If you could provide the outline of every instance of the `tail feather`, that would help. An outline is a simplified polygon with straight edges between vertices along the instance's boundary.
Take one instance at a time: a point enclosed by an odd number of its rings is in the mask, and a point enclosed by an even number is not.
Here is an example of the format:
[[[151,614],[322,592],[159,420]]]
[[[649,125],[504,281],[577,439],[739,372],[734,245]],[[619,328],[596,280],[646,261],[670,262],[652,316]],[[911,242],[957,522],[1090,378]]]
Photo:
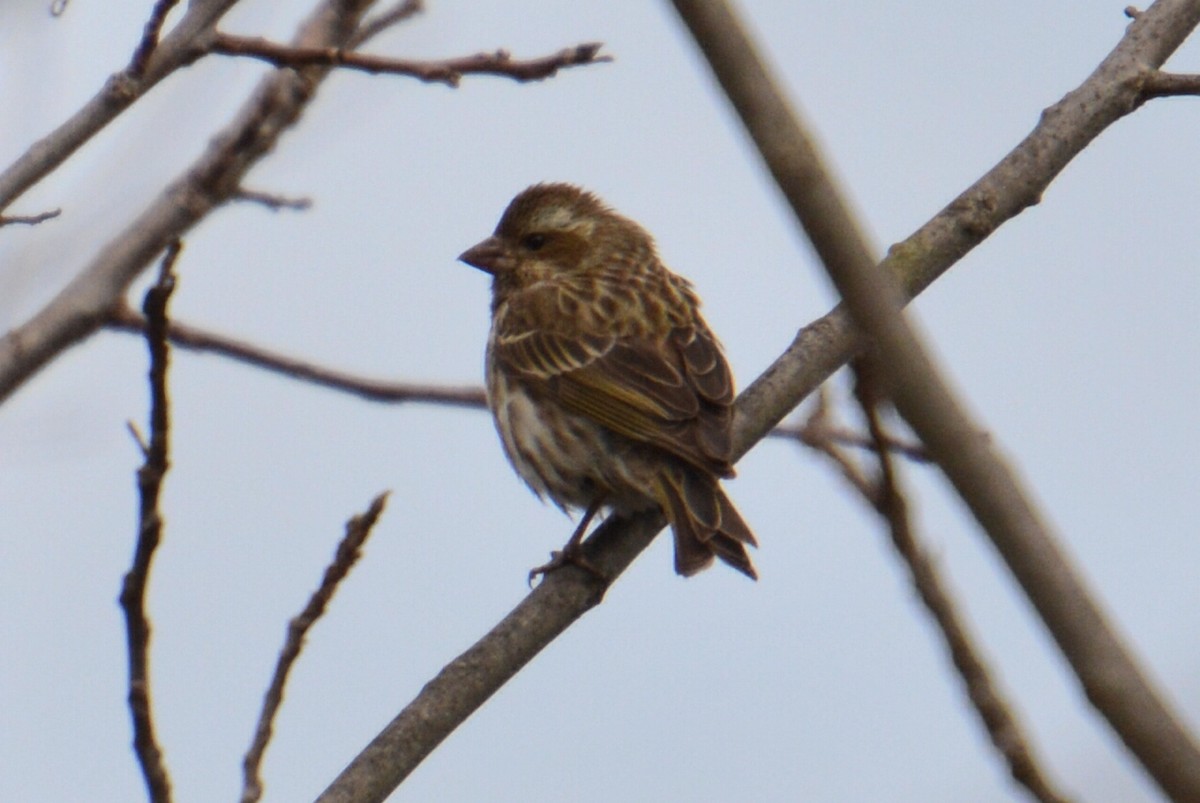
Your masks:
[[[675,567],[678,574],[690,576],[708,567],[715,556],[752,579],[757,579],[757,574],[744,545],[757,546],[756,538],[720,487],[716,478],[688,468],[683,468],[662,474],[659,481],[660,504],[671,524],[675,541]]]

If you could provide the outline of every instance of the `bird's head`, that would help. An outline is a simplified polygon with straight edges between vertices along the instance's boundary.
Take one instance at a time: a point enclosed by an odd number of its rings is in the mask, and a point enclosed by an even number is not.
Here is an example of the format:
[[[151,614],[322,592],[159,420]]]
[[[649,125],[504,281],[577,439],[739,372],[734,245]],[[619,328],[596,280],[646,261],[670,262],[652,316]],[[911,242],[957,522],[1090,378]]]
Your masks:
[[[493,235],[464,252],[458,259],[495,276],[495,290],[528,287],[538,282],[560,278],[609,275],[626,265],[637,264],[637,257],[653,253],[653,245],[648,234],[635,223],[615,213],[595,196],[573,185],[554,183],[534,185],[517,195],[506,209]]]

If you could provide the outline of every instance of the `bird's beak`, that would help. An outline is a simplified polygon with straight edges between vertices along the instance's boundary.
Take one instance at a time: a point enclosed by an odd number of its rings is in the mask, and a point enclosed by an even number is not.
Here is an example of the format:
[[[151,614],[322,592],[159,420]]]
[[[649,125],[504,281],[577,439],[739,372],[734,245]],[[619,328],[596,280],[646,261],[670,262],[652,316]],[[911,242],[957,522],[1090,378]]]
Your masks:
[[[491,236],[462,253],[458,258],[461,261],[483,271],[494,275],[506,269],[511,262],[511,258],[508,254],[503,242],[496,236]]]

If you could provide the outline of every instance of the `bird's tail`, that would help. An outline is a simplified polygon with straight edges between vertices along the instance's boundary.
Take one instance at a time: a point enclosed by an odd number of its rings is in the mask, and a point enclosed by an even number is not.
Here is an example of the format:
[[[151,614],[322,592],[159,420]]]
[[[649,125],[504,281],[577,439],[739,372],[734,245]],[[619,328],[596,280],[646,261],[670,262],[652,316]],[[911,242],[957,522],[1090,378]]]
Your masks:
[[[745,546],[757,546],[756,538],[720,486],[717,478],[688,466],[672,467],[658,476],[659,503],[671,524],[675,541],[675,568],[678,575],[690,576],[708,567],[715,556],[752,579],[758,578]]]

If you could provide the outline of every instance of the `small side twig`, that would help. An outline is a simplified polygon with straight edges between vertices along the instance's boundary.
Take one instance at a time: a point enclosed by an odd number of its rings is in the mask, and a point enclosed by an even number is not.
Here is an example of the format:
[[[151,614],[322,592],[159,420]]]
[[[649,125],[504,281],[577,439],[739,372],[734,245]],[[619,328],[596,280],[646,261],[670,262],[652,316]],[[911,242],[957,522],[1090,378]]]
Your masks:
[[[1200,74],[1182,74],[1159,71],[1153,71],[1146,76],[1142,86],[1141,93],[1143,100],[1175,96],[1200,96]]]
[[[28,216],[10,216],[0,215],[0,227],[13,224],[36,225],[48,220],[58,217],[62,211],[61,209],[54,209],[39,214]]]
[[[179,0],[156,0],[152,9],[151,14],[144,27],[142,37],[134,53],[127,71],[131,77],[140,77],[144,72],[149,59],[157,47],[162,27],[168,14],[172,8],[178,4]]]
[[[289,674],[303,647],[306,634],[325,611],[339,584],[347,575],[361,555],[361,550],[383,510],[388,496],[386,492],[377,496],[363,514],[354,516],[347,522],[345,535],[338,546],[333,560],[326,570],[320,584],[300,614],[289,622],[285,642],[278,659],[273,677],[266,693],[252,743],[243,761],[244,782],[241,798],[242,803],[254,803],[262,797],[263,785],[260,775],[261,762],[272,735],[274,719],[282,702],[284,689]]]
[[[826,447],[831,444],[856,448],[868,451],[876,451],[880,446],[881,441],[839,425],[832,418],[826,392],[823,386],[818,392],[817,403],[811,414],[799,423],[781,424],[768,433],[768,437],[795,440],[813,449],[829,454]],[[921,444],[902,440],[883,432],[883,443],[889,451],[918,463],[928,463],[932,460],[926,448]]]
[[[151,392],[150,441],[135,435],[145,459],[137,474],[140,502],[138,535],[131,567],[124,577],[119,600],[126,619],[129,677],[128,702],[134,729],[134,746],[150,798],[155,803],[171,801],[171,785],[161,749],[155,736],[151,706],[148,655],[151,628],[145,612],[145,593],[153,555],[161,539],[162,517],[158,505],[163,480],[169,467],[169,405],[166,383],[169,355],[167,340],[167,305],[175,285],[173,267],[182,246],[177,239],[169,246],[161,262],[158,281],[145,295],[146,337],[150,354],[149,375]]]
[[[963,680],[968,698],[997,750],[1007,765],[1012,778],[1041,803],[1064,803],[1068,800],[1053,788],[1042,771],[1030,745],[1009,705],[993,682],[990,671],[933,562],[919,543],[911,524],[906,500],[901,488],[879,411],[881,400],[867,360],[856,362],[856,391],[871,437],[875,439],[879,473],[871,493],[863,495],[887,523],[895,549],[907,566],[915,590],[941,632],[954,666]]]
[[[305,211],[312,207],[313,202],[309,197],[292,198],[270,193],[245,189],[238,190],[231,196],[231,200],[251,202],[259,204],[275,212],[284,210],[297,211]]]
[[[352,48],[360,45],[391,27],[404,21],[424,11],[424,3],[420,0],[400,0],[393,8],[379,13],[361,24],[359,29],[349,43]]]
[[[278,44],[262,38],[216,34],[208,52],[261,59],[277,67],[299,68],[314,65],[342,67],[374,74],[404,75],[423,81],[457,87],[466,74],[488,74],[506,77],[522,82],[540,80],[551,77],[564,68],[611,61],[611,57],[599,55],[602,43],[586,43],[564,49],[548,56],[526,60],[515,59],[505,50],[441,60],[418,60],[383,57],[341,48],[297,47]]]

